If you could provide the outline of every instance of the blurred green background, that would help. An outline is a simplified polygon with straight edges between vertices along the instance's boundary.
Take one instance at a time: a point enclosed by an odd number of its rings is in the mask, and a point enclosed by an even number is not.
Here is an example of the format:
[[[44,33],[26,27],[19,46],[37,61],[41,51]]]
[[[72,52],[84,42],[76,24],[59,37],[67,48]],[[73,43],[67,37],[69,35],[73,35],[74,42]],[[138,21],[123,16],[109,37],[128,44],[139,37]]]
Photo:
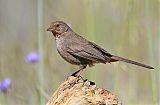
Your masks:
[[[6,92],[0,92],[0,105],[44,105],[63,80],[78,69],[77,67],[70,64],[63,60],[59,55],[56,50],[54,38],[51,33],[45,31],[46,29],[52,21],[59,20],[63,20],[72,26],[73,30],[89,40],[96,43],[101,46],[109,52],[113,54],[132,59],[155,67],[155,70],[150,70],[140,67],[120,62],[111,64],[99,64],[91,68],[87,67],[82,77],[95,82],[98,87],[104,88],[116,94],[120,99],[124,105],[156,105],[160,104],[160,90],[159,92],[160,84],[160,15],[159,17],[160,9],[160,0],[36,0],[0,0],[0,81],[7,77],[12,78],[12,87]],[[39,62],[29,63],[25,61],[25,56],[32,51],[38,52],[41,56]]]

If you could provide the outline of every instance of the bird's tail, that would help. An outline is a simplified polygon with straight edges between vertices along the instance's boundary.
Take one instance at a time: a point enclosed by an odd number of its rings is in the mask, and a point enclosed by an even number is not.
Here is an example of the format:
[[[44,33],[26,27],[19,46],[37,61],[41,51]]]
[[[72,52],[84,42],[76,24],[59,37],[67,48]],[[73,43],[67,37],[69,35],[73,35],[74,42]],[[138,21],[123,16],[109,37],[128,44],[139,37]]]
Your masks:
[[[141,63],[131,60],[127,59],[117,56],[112,55],[111,59],[114,61],[114,60],[117,61],[121,61],[132,64],[136,65],[150,69],[155,69],[152,67]]]

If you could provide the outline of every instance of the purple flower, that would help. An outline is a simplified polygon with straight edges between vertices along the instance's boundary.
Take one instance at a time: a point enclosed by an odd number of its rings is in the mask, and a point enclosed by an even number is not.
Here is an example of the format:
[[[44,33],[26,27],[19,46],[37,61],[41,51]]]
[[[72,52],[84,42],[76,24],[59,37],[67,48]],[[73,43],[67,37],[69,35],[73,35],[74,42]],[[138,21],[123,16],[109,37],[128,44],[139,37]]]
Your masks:
[[[10,78],[5,78],[4,80],[0,81],[0,90],[4,92],[5,92],[11,87],[12,81]]]
[[[25,60],[26,62],[30,63],[34,63],[39,61],[40,57],[38,53],[36,52],[30,52],[30,53],[26,55]]]

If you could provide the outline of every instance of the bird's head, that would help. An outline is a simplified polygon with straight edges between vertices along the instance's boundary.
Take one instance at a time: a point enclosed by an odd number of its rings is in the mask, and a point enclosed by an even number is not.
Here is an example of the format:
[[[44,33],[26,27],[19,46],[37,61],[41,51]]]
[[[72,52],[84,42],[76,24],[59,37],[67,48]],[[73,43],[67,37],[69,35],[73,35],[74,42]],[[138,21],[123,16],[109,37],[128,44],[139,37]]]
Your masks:
[[[64,22],[62,21],[54,21],[56,22],[52,22],[47,30],[48,31],[52,32],[55,37],[60,36],[64,33],[72,29]]]

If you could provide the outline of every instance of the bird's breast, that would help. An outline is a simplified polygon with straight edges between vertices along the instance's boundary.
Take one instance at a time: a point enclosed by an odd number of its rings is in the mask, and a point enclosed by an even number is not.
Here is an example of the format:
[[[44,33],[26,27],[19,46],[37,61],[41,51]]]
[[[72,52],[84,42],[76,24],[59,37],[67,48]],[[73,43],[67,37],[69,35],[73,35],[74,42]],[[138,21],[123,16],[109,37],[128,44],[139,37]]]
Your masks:
[[[56,46],[57,48],[61,47],[62,43],[63,45],[64,40],[61,38],[56,38],[58,37],[55,38],[56,42]]]
[[[79,65],[81,62],[70,54],[68,53],[68,49],[69,41],[65,41],[64,39],[59,38],[57,39],[56,40],[56,44],[57,50],[61,57],[67,61],[68,62],[72,64]]]

